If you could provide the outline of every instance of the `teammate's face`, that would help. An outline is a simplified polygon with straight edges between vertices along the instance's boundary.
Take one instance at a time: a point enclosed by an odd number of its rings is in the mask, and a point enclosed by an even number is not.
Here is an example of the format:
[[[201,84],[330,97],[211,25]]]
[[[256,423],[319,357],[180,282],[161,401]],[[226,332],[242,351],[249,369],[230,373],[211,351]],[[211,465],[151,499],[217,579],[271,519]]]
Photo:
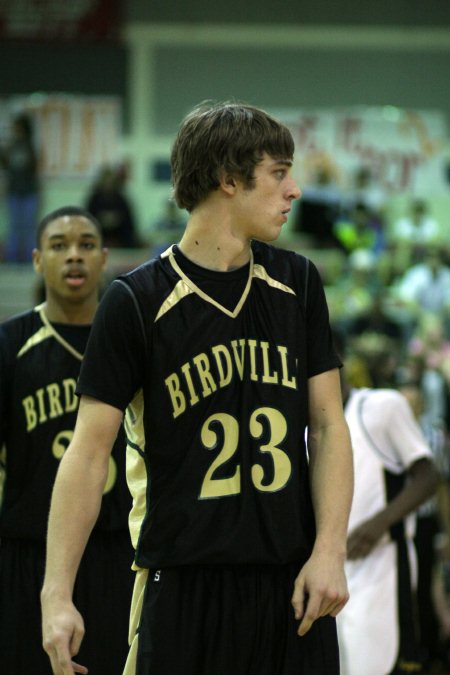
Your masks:
[[[47,301],[55,301],[59,303],[81,303],[92,300],[96,300],[101,277],[106,261],[106,249],[102,248],[100,237],[96,227],[86,218],[76,215],[60,217],[49,223],[42,234],[40,248],[33,251],[33,261],[35,270],[43,276],[46,289]]]
[[[234,203],[234,217],[242,233],[249,239],[253,238],[265,241],[272,241],[279,236],[282,226],[287,220],[293,201],[300,197],[301,192],[291,174],[292,161],[275,159],[265,154],[263,160],[255,167],[254,176],[254,181],[250,189],[238,181]]]

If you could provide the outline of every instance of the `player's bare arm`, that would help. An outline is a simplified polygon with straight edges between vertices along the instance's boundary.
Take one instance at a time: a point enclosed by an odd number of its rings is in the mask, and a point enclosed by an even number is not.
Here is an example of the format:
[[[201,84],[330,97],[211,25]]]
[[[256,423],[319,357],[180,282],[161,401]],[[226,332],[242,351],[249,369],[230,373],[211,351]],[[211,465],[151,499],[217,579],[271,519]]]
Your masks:
[[[41,596],[43,619],[43,646],[49,656],[54,675],[68,675],[87,672],[86,668],[72,662],[80,646],[84,633],[83,619],[72,603],[72,593],[79,564],[86,544],[99,512],[103,490],[107,477],[109,456],[122,419],[122,411],[88,397],[82,397],[73,438],[60,464],[53,491],[48,527],[46,572]]]
[[[338,370],[334,369],[309,379],[310,417],[308,432],[308,448],[310,459],[311,486],[316,522],[317,535],[312,555],[300,572],[296,580],[292,601],[296,617],[300,622],[297,634],[304,635],[318,617],[329,615],[336,616],[348,600],[348,594],[344,568],[348,519],[353,491],[353,467],[350,437],[343,413]]]

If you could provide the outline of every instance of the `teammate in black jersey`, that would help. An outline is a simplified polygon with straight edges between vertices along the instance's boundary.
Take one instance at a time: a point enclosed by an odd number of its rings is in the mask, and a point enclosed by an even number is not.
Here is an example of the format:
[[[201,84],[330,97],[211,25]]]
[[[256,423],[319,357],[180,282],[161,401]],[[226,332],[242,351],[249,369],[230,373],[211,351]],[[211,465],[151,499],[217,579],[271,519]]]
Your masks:
[[[69,594],[88,534],[96,517],[112,441],[125,413],[128,479],[134,498],[130,519],[136,574],[130,629],[131,646],[125,672],[129,675],[337,675],[339,666],[335,618],[348,599],[344,570],[347,522],[352,492],[352,461],[348,429],[343,415],[338,369],[341,364],[333,348],[323,287],[315,266],[302,256],[267,244],[277,238],[300,191],[291,175],[294,146],[290,131],[266,113],[251,106],[226,103],[196,108],[182,123],[171,154],[175,200],[191,214],[181,241],[157,258],[113,282],[100,303],[79,381],[80,410],[73,440],[61,464],[53,495],[49,526],[47,572],[42,595],[45,645],[57,675],[68,675],[83,633],[80,616]]]
[[[42,647],[41,615],[39,598],[45,566],[45,540],[51,493],[58,465],[72,437],[78,403],[75,390],[82,358],[97,304],[102,271],[106,260],[106,250],[102,248],[99,226],[89,213],[75,207],[63,207],[44,218],[38,229],[38,243],[33,255],[34,268],[43,278],[46,294],[44,303],[6,321],[0,326],[0,446],[4,445],[6,479],[0,516],[0,671],[6,675],[21,675],[27,673],[52,673],[48,657]],[[119,675],[126,659],[128,630],[127,619],[131,598],[133,575],[130,569],[133,557],[127,522],[131,501],[125,478],[125,434],[120,430],[108,464],[108,474],[99,516],[80,568],[74,594],[86,621],[88,636],[81,649],[83,659],[89,666],[91,675]]]

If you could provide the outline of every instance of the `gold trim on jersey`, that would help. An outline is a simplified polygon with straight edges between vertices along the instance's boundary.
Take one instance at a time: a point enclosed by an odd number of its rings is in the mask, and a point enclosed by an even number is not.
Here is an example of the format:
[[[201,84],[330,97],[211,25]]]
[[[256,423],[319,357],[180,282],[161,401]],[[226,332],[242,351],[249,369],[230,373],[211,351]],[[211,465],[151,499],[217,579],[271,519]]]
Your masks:
[[[186,286],[191,290],[189,291],[195,293],[204,300],[217,308],[231,318],[236,318],[241,310],[249,293],[251,286],[251,282],[253,274],[253,254],[250,249],[250,265],[248,279],[242,295],[234,310],[230,310],[222,305],[202,290],[185,274],[176,261],[172,247],[164,253],[164,257],[168,257],[172,266]],[[178,283],[174,290],[164,304],[166,304],[177,289]],[[161,309],[155,320],[155,321],[160,317]],[[172,306],[177,303],[172,301]],[[176,301],[182,299],[179,296]],[[189,293],[185,293],[184,297]]]
[[[83,360],[83,355],[77,350],[61,336],[50,322],[46,316],[43,303],[35,308],[39,313],[41,319],[46,327],[51,331],[51,335],[68,351],[76,358],[81,361]]]
[[[250,263],[248,279],[244,290],[241,297],[234,310],[230,310],[222,305],[198,287],[183,271],[177,262],[173,250],[173,245],[162,254],[162,257],[168,257],[171,265],[180,277],[180,281],[176,285],[172,292],[164,302],[157,314],[155,322],[159,319],[171,309],[180,301],[191,293],[195,293],[200,297],[217,308],[231,318],[236,318],[241,310],[247,298],[250,291],[252,279],[254,277],[264,281],[270,286],[284,292],[296,295],[295,291],[288,286],[270,276],[262,265],[254,264],[253,253],[250,248]]]
[[[52,337],[73,355],[78,360],[82,361],[83,355],[79,352],[62,337],[50,323],[44,311],[44,303],[33,308],[38,313],[44,325],[34,334],[27,340],[18,353],[17,358],[19,358],[25,354],[28,350],[47,339]]]
[[[124,424],[127,439],[126,460],[126,473],[128,486],[133,499],[133,505],[129,517],[129,526],[132,544],[136,549],[143,520],[146,514],[147,505],[146,501],[148,477],[143,455],[145,451],[145,435],[143,418],[144,408],[143,392],[141,388],[137,393],[127,408],[125,415]]]
[[[53,336],[51,328],[43,326],[27,340],[23,346],[17,354],[17,358],[19,358],[36,345]]]
[[[296,295],[295,291],[286,285],[276,280],[269,276],[265,268],[261,265],[255,263],[253,270],[253,276],[262,280],[266,282],[270,286],[277,289],[291,294]]]
[[[165,314],[171,309],[180,301],[185,297],[193,292],[193,290],[187,286],[186,282],[182,278],[176,285],[172,292],[164,302],[161,306],[156,317],[154,321],[155,323]]]

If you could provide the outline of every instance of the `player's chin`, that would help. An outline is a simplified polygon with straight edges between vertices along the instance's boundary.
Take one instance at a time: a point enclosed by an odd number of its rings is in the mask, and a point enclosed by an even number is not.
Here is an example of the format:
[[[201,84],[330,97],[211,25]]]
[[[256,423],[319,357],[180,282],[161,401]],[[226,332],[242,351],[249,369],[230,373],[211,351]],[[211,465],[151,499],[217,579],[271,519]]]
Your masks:
[[[282,224],[278,225],[275,225],[270,228],[268,228],[257,237],[261,241],[266,242],[270,242],[274,241],[278,238],[280,234],[282,229]]]

